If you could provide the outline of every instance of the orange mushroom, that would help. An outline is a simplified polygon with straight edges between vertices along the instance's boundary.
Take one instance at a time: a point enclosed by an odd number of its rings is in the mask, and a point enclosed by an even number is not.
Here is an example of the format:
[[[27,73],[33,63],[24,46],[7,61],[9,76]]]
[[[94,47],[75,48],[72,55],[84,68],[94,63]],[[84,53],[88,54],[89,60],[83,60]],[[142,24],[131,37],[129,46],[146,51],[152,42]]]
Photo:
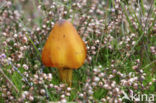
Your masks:
[[[86,48],[85,44],[81,38],[72,24],[68,21],[64,20],[59,20],[61,21],[56,22],[48,38],[42,51],[42,61],[45,66],[49,67],[53,67],[58,68],[60,77],[62,81],[67,82],[71,87],[72,79],[72,69],[77,69],[81,66],[82,66],[85,60],[86,56]]]

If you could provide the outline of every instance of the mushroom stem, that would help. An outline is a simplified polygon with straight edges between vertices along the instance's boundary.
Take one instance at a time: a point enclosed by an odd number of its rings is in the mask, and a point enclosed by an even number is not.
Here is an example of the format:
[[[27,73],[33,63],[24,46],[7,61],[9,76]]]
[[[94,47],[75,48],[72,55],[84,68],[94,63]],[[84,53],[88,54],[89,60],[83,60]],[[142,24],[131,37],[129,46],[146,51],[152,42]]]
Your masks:
[[[63,69],[59,69],[59,75],[61,80],[66,83],[67,83],[70,87],[72,83],[72,69],[66,68],[61,68]]]

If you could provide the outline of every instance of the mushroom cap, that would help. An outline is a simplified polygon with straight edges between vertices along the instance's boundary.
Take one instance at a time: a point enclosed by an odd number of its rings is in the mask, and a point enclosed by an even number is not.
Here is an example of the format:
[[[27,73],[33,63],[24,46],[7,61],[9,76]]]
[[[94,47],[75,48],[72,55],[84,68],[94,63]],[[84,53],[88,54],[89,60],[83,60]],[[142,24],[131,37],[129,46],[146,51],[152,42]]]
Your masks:
[[[86,48],[85,44],[78,33],[77,32],[73,25],[68,21],[64,20],[57,21],[53,28],[48,38],[42,51],[42,61],[44,65],[48,67],[65,68],[76,69],[80,67],[84,63],[86,56]]]

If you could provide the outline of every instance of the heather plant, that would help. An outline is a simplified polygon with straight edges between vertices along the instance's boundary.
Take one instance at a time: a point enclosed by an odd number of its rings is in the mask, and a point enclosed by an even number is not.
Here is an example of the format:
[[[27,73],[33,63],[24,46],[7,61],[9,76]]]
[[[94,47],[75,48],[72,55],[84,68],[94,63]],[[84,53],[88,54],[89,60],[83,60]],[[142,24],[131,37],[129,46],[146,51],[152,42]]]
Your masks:
[[[88,103],[100,103],[98,102],[107,103],[123,103],[152,102],[156,101],[156,7],[156,0],[1,0],[0,3],[0,75],[0,103],[24,103],[22,102],[31,103],[43,103],[48,102],[52,103],[56,102],[63,103],[69,102]],[[87,57],[83,66],[78,69],[73,71],[73,77],[72,86],[69,86],[60,80],[56,68],[45,67],[41,61],[41,52],[50,32],[57,21],[63,19],[69,20],[75,27],[86,45],[87,51]],[[126,94],[130,98],[124,98]]]

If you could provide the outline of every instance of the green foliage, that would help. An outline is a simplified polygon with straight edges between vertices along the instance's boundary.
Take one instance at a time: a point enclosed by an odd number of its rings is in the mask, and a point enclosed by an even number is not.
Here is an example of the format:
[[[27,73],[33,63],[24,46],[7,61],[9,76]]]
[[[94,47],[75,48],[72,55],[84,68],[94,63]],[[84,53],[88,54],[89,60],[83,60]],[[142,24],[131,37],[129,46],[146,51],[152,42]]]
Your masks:
[[[60,81],[57,68],[48,67],[44,67],[41,60],[41,52],[47,38],[55,22],[61,18],[66,19],[70,19],[71,21],[77,29],[81,36],[85,41],[88,48],[87,51],[87,57],[86,61],[82,67],[76,70],[73,70],[73,78],[72,89],[69,96],[65,97],[67,101],[74,101],[81,100],[83,98],[88,98],[86,84],[90,79],[89,85],[93,91],[92,95],[94,102],[101,102],[102,98],[108,97],[110,91],[112,92],[114,88],[110,90],[99,86],[99,82],[97,82],[97,86],[92,86],[92,83],[96,81],[92,80],[99,75],[94,72],[95,68],[100,70],[100,73],[106,73],[106,76],[100,79],[103,83],[107,80],[111,83],[116,81],[116,86],[129,93],[129,90],[134,90],[135,94],[139,92],[149,94],[156,94],[156,82],[153,82],[156,77],[156,55],[151,51],[151,47],[155,47],[156,45],[155,23],[156,19],[155,8],[156,2],[151,3],[147,0],[135,0],[138,2],[133,2],[130,0],[122,0],[118,3],[119,7],[117,8],[117,3],[113,0],[104,0],[99,1],[99,4],[95,4],[95,10],[89,11],[94,8],[94,1],[89,0],[83,5],[81,3],[73,5],[77,1],[73,0],[66,1],[60,0],[49,1],[47,4],[43,0],[33,1],[32,4],[27,0],[23,3],[18,0],[14,1],[11,8],[4,7],[0,9],[0,14],[3,14],[5,10],[11,10],[8,12],[14,11],[19,9],[23,11],[22,15],[16,20],[10,18],[6,16],[6,20],[11,20],[11,24],[3,21],[4,24],[0,24],[0,32],[2,35],[5,31],[7,36],[0,35],[0,49],[0,55],[4,52],[7,57],[12,58],[13,65],[10,65],[6,59],[2,60],[0,57],[0,62],[3,66],[2,69],[7,76],[12,81],[14,86],[18,89],[19,93],[18,93],[12,88],[5,87],[12,92],[11,93],[16,100],[12,102],[17,102],[18,98],[22,96],[23,92],[27,91],[34,96],[34,101],[25,100],[33,103],[40,102],[59,101],[63,93],[65,94],[67,90],[63,89],[60,91],[53,87],[49,87],[50,83],[58,87],[64,83]],[[128,81],[130,78],[130,73],[134,74],[134,76],[138,78],[137,84],[139,89],[136,89],[132,86],[121,85],[122,80]],[[34,84],[34,75],[39,75],[38,80],[45,74],[52,73],[52,80],[49,81],[42,78],[43,79],[43,83]],[[9,97],[2,97],[3,92],[0,87],[0,103],[4,103]],[[17,32],[28,39],[26,43],[24,43],[22,37],[16,38],[14,36]],[[0,86],[7,86],[6,79],[0,79]],[[25,70],[22,64],[27,64],[29,69]],[[23,46],[27,46],[27,50],[20,51]],[[19,51],[23,53],[23,57],[19,59],[18,56],[20,55]],[[86,93],[86,96],[80,97],[79,93]],[[44,89],[45,93],[41,94],[39,89]],[[133,103],[133,101],[124,100],[125,103]],[[24,77],[28,79],[27,82],[23,80]],[[13,70],[15,66],[19,70]],[[115,69],[119,73],[113,73]],[[112,74],[113,78],[107,78]],[[102,12],[101,14],[97,12],[98,10]],[[120,75],[120,73],[126,76],[125,77]],[[27,85],[28,82],[33,85]],[[104,1],[105,5],[101,5]],[[61,12],[61,8],[63,8],[63,12]],[[53,14],[49,14],[50,10]],[[28,22],[28,18],[32,19]],[[17,63],[21,65],[17,67]],[[137,70],[134,66],[138,66]],[[145,89],[148,85],[149,89]],[[150,7],[147,10],[146,6]],[[100,42],[96,43],[97,39]],[[28,77],[27,75],[23,73],[28,73]],[[82,7],[78,8],[77,5]],[[150,81],[152,84],[149,86]],[[19,8],[17,4],[21,6]],[[133,33],[135,35],[131,37]],[[144,72],[142,74],[140,70]],[[1,72],[0,76],[3,76]],[[142,81],[142,75],[144,78]],[[2,45],[6,43],[6,45]]]

